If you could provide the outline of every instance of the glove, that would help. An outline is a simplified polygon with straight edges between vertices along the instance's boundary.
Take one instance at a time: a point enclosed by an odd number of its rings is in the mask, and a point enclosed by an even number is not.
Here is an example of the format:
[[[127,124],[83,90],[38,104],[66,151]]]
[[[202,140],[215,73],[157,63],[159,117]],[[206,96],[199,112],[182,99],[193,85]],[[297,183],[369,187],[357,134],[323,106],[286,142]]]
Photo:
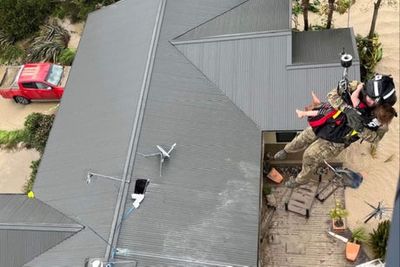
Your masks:
[[[363,120],[360,112],[355,109],[350,107],[346,107],[343,111],[345,113],[347,120],[347,125],[358,132],[360,132],[364,129]]]

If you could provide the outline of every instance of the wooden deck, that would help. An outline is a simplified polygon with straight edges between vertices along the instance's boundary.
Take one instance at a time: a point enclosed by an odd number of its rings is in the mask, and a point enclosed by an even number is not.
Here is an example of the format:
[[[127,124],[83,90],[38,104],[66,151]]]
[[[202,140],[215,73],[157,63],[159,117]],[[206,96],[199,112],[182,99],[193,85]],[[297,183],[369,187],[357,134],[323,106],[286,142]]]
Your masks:
[[[304,216],[291,212],[285,211],[285,201],[290,193],[290,190],[281,185],[275,185],[265,179],[264,182],[270,183],[273,188],[273,194],[278,204],[276,210],[265,208],[263,213],[262,230],[262,238],[260,256],[262,262],[262,266],[296,267],[297,266],[330,266],[334,267],[353,266],[368,260],[364,253],[360,255],[357,263],[348,262],[345,258],[345,243],[329,236],[327,232],[330,228],[331,221],[328,214],[330,209],[334,207],[336,198],[344,203],[344,189],[340,188],[334,192],[331,196],[322,203],[315,199],[308,219]],[[326,183],[325,176],[322,176],[321,187]]]

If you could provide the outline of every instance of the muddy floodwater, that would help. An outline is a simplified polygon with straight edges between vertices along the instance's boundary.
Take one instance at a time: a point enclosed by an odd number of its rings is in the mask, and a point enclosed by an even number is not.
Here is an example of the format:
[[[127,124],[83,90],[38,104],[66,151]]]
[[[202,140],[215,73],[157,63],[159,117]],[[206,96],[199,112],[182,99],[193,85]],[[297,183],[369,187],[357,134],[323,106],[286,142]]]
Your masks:
[[[33,160],[39,159],[39,154],[36,150],[32,149],[23,149],[16,151],[12,151],[0,150],[0,193],[22,193],[24,185],[29,178],[31,172],[30,165]]]

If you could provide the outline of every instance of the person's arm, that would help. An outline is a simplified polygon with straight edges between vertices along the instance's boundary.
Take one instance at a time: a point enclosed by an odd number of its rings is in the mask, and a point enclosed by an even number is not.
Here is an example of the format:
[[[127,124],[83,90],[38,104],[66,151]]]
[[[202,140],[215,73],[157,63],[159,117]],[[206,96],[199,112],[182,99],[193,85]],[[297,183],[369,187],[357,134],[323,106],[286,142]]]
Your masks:
[[[327,98],[328,101],[332,106],[334,108],[342,111],[347,108],[351,108],[352,106],[348,104],[343,100],[341,95],[338,94],[337,89],[336,87],[335,89],[333,89],[328,93]],[[358,81],[350,81],[349,84],[348,89],[349,89],[351,93],[355,91],[356,90],[359,83]]]
[[[361,83],[357,85],[356,90],[355,89],[351,95],[351,99],[352,105],[355,109],[356,108],[359,106],[360,102],[361,102],[359,98],[361,90],[362,90],[364,84],[362,83]]]
[[[371,130],[367,128],[365,128],[360,132],[358,134],[359,137],[364,140],[370,143],[377,145],[378,143],[388,131],[388,126],[385,125],[380,127],[375,131]]]
[[[334,108],[342,112],[346,115],[347,121],[347,125],[358,132],[362,132],[364,128],[365,128],[363,124],[363,120],[361,116],[361,113],[350,104],[348,104],[343,100],[342,95],[339,94],[337,89],[333,89],[328,93],[327,97],[328,101],[332,106]],[[353,82],[349,82],[348,89],[351,93],[356,89],[359,83],[356,81],[351,81]]]

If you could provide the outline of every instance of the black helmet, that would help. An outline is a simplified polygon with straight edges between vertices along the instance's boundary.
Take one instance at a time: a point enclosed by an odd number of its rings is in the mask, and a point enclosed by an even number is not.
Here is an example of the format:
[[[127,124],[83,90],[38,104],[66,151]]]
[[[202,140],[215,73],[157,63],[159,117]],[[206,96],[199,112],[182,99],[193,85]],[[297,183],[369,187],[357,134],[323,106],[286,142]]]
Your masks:
[[[375,99],[376,103],[382,104],[386,103],[392,105],[392,106],[396,103],[397,99],[393,79],[390,75],[385,75],[375,74],[374,78],[367,81],[364,87],[364,94],[368,95],[370,98]]]

